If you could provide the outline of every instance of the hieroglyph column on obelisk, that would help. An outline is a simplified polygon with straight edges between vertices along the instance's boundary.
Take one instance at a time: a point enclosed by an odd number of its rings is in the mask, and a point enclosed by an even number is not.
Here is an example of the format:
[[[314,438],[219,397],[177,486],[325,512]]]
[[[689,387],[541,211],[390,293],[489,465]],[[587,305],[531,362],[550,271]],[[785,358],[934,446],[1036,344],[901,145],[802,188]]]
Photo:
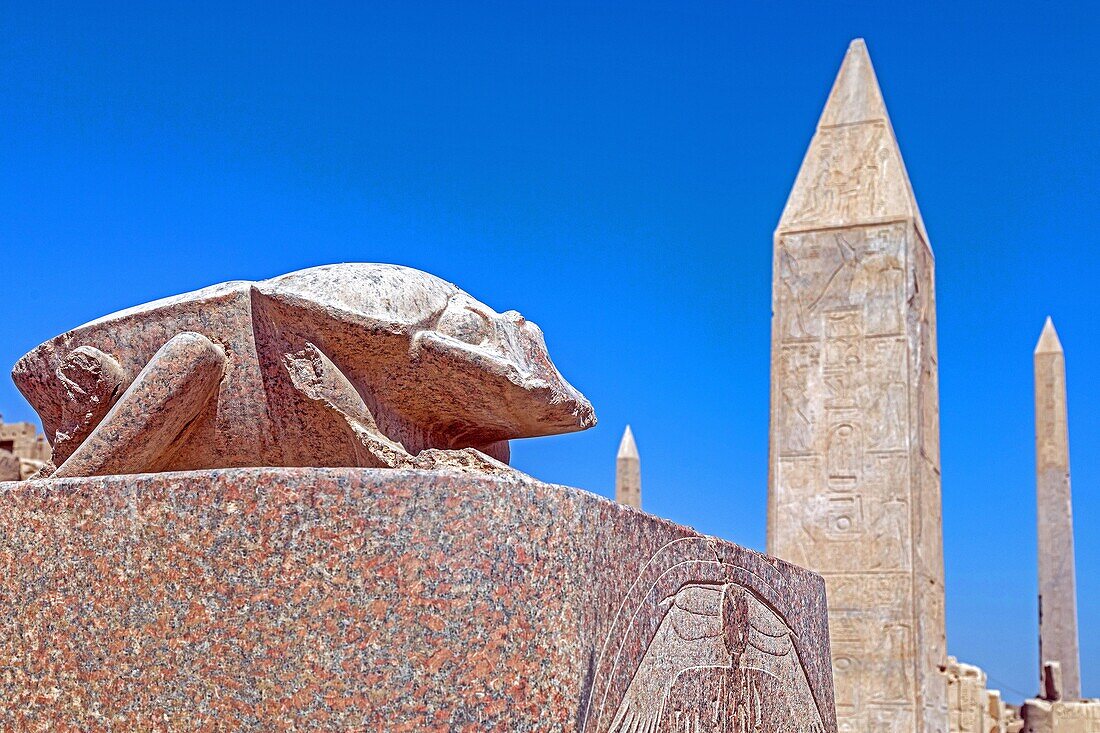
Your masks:
[[[934,266],[932,251],[865,44],[859,39],[850,44],[774,236],[768,530],[768,552],[819,572],[826,578],[837,712],[841,732],[939,733],[947,730],[943,552],[942,547]]]
[[[616,459],[616,502],[641,509],[641,481],[640,458],[630,426],[628,425],[625,430],[621,440]]]
[[[1040,679],[1045,662],[1060,662],[1063,699],[1077,700],[1081,695],[1076,599],[1074,549],[1069,464],[1068,431],[1064,352],[1052,321],[1048,317],[1034,352],[1037,495],[1037,518],[1040,640]]]

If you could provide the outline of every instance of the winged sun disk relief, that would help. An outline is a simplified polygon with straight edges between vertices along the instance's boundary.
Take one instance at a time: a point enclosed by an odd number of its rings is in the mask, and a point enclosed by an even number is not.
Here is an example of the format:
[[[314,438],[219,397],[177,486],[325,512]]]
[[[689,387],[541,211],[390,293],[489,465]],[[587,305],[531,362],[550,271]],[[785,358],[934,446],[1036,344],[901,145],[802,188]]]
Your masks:
[[[780,717],[809,733],[824,733],[825,728],[790,636],[791,632],[785,623],[746,589],[734,583],[688,583],[657,605],[665,613],[609,726],[608,733],[656,733],[660,731],[763,731],[764,718],[773,710],[781,710]],[[689,674],[702,672],[720,675],[713,697],[701,717],[699,711],[672,710],[671,699],[678,682]],[[754,675],[765,675],[777,684],[768,687],[783,699],[763,693]]]

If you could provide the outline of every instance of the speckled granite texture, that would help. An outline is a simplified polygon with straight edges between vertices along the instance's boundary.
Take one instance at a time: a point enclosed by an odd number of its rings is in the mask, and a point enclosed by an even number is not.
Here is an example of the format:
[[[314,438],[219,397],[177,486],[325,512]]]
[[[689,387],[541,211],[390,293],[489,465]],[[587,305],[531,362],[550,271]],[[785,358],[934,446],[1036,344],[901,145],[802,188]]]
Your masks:
[[[0,730],[81,731],[241,730],[442,731],[835,731],[823,581],[814,574],[577,490],[514,478],[399,469],[245,469],[0,483]]]

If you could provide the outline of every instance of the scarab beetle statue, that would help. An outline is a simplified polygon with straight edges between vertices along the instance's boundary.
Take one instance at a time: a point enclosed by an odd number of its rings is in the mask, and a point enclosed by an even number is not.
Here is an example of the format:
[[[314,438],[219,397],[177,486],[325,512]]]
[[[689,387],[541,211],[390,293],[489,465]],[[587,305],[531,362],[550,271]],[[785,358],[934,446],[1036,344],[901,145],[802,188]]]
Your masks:
[[[250,466],[450,467],[496,470],[508,462],[508,439],[578,431],[596,424],[592,405],[562,377],[549,358],[540,328],[513,311],[497,313],[453,285],[422,271],[385,264],[339,264],[311,268],[261,282],[231,281],[112,314],[51,339],[21,358],[12,372],[15,383],[37,411],[53,447],[52,461],[41,474],[60,477]]]

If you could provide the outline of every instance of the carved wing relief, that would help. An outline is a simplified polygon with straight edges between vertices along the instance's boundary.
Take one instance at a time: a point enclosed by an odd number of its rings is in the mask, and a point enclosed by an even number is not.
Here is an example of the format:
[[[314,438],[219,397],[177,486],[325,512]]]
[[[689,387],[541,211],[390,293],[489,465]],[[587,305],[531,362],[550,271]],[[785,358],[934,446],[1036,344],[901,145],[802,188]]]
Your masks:
[[[780,613],[748,584],[751,578],[762,579],[737,566],[721,562],[711,551],[711,558],[683,560],[663,569],[652,562],[624,602],[603,652],[592,689],[583,730],[587,733],[751,733],[767,731],[825,733],[827,719],[813,691],[791,629]]]

